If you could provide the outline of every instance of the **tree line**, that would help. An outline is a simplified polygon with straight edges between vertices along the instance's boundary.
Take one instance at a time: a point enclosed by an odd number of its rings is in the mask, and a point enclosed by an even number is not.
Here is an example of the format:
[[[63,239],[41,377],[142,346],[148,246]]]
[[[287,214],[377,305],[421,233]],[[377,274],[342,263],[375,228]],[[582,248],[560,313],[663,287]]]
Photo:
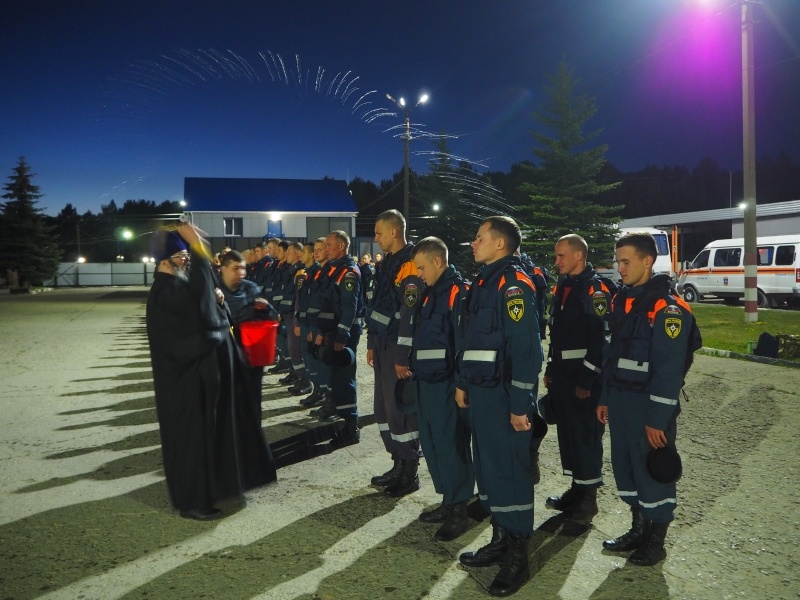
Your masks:
[[[450,154],[445,133],[435,138],[427,173],[409,172],[409,233],[412,239],[434,234],[444,240],[450,249],[452,261],[467,274],[474,271],[469,244],[482,219],[491,214],[506,214],[519,222],[523,230],[523,249],[536,263],[550,268],[554,241],[566,233],[580,233],[590,242],[590,262],[603,264],[613,257],[616,225],[621,219],[736,206],[742,195],[742,174],[721,168],[712,157],[704,159],[691,170],[683,166],[649,166],[634,172],[623,172],[606,161],[607,145],[597,143],[603,132],[587,128],[598,109],[593,96],[583,90],[572,69],[563,61],[549,80],[542,108],[531,116],[545,133],[534,132],[534,160],[525,160],[511,166],[509,170],[479,173],[474,164]],[[62,257],[71,261],[84,254],[94,262],[134,259],[128,247],[139,243],[125,239],[124,232],[153,231],[164,218],[174,218],[183,211],[176,201],[127,200],[119,208],[113,199],[98,212],[81,214],[69,203],[53,218],[35,207],[42,194],[32,182],[31,168],[21,156],[6,185],[0,220],[0,276],[8,278],[9,268],[20,285],[37,284],[53,276]],[[362,238],[371,239],[375,217],[386,209],[403,207],[403,168],[378,184],[358,177],[348,183],[358,210],[355,234]],[[757,191],[759,204],[800,199],[800,167],[785,153],[774,158],[764,157],[757,161]]]

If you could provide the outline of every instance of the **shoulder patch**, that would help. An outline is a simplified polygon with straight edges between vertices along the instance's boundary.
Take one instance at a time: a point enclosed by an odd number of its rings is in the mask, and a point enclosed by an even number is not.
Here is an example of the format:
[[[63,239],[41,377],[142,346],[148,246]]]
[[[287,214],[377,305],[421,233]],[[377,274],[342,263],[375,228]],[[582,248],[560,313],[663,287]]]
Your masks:
[[[665,315],[681,315],[682,311],[678,307],[670,305],[668,305],[663,311]]]
[[[522,289],[516,286],[511,286],[506,290],[505,294],[505,298],[509,298],[517,296],[521,296],[524,294],[523,293]]]
[[[603,316],[607,313],[608,307],[608,301],[605,293],[601,291],[595,291],[592,296],[592,302],[594,309],[595,313],[599,316]]]
[[[682,322],[680,318],[666,318],[665,321],[665,330],[667,334],[670,338],[675,339],[680,335],[682,327]]]
[[[525,311],[524,299],[520,298],[512,298],[506,300],[507,309],[509,316],[513,321],[518,322],[522,319]]]
[[[359,276],[355,273],[349,270],[344,276],[343,280],[343,284],[346,291],[351,292],[354,290],[356,282],[359,280]]]
[[[413,307],[416,303],[419,294],[419,290],[417,285],[413,283],[410,283],[405,286],[403,297],[405,304],[409,307]]]

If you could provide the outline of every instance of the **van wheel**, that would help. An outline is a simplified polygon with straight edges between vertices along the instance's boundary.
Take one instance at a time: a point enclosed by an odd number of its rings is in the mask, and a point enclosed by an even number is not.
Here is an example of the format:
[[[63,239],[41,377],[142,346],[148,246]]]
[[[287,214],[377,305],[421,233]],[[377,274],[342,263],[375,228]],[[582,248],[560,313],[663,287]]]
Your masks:
[[[698,294],[694,287],[690,286],[686,286],[683,291],[683,299],[688,303],[692,303],[696,302],[701,299]]]
[[[773,304],[772,300],[761,290],[757,288],[757,304],[758,308],[772,308]]]

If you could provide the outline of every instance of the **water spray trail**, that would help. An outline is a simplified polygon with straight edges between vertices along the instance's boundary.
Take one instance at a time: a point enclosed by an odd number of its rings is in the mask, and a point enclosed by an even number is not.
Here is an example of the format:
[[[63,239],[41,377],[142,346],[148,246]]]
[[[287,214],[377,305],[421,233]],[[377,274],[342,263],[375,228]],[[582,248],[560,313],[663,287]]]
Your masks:
[[[339,77],[341,73],[342,72],[338,72],[337,74],[332,80],[328,86],[328,91],[327,89],[326,97],[330,96],[331,90],[336,81]]]
[[[239,55],[232,51],[231,49],[226,50],[239,61],[247,74],[250,82],[252,84],[257,81],[259,83],[261,82],[257,74],[249,62]]]
[[[338,85],[334,94],[335,99],[338,95],[339,89],[345,80],[348,75],[349,75],[351,71],[347,71],[340,81],[339,85]]]
[[[263,52],[259,51],[259,55],[260,55],[264,63],[267,68],[271,78],[272,78],[273,83],[275,81],[275,77],[266,58],[266,57]]]
[[[285,66],[284,62],[281,55],[280,54],[276,54],[283,70],[284,80],[287,86],[288,86],[288,77]]]
[[[343,92],[343,96],[346,96],[347,94],[348,89],[353,83],[359,79],[360,79],[360,76],[356,76],[348,83]],[[344,97],[342,101],[343,103],[344,101]]]
[[[282,81],[280,77],[280,70],[271,51],[267,50],[269,51],[267,51],[274,66],[277,74],[277,77],[278,81]]]
[[[295,55],[296,59],[296,63],[298,78],[298,85],[302,85],[301,73],[302,71],[301,70],[299,54]]]

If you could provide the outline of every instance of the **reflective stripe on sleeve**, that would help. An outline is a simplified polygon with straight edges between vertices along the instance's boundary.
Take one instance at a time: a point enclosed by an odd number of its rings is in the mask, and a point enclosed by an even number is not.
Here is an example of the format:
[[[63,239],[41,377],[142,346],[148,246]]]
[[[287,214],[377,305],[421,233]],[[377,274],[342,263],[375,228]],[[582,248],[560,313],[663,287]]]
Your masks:
[[[577,349],[567,350],[561,351],[561,359],[566,360],[579,359],[585,357],[588,349]]]
[[[334,317],[334,313],[330,312],[320,312],[318,316],[321,319],[331,319],[331,321]]]
[[[397,345],[410,346],[413,344],[413,338],[409,337],[398,337],[397,341]]]
[[[417,350],[416,355],[416,359],[420,360],[444,359],[446,356],[446,349],[428,349],[424,350]]]
[[[600,368],[595,366],[591,363],[584,359],[583,364],[585,366],[596,373],[600,373],[601,369]]]
[[[350,328],[345,324],[341,324],[341,322],[338,326],[338,328],[349,332]]]
[[[463,354],[463,361],[489,362],[496,362],[497,351],[487,350],[466,350]]]
[[[419,431],[415,431],[403,434],[391,434],[392,440],[403,443],[406,442],[411,442],[419,438]]]
[[[673,399],[656,396],[651,394],[650,396],[650,400],[656,402],[672,406],[678,405],[678,399]]]
[[[391,321],[391,317],[383,314],[376,311],[373,311],[370,316],[370,318],[384,325],[388,325]]]
[[[647,372],[649,369],[649,362],[644,362],[640,363],[629,359],[620,358],[618,361],[618,367],[622,369],[643,372]]]

